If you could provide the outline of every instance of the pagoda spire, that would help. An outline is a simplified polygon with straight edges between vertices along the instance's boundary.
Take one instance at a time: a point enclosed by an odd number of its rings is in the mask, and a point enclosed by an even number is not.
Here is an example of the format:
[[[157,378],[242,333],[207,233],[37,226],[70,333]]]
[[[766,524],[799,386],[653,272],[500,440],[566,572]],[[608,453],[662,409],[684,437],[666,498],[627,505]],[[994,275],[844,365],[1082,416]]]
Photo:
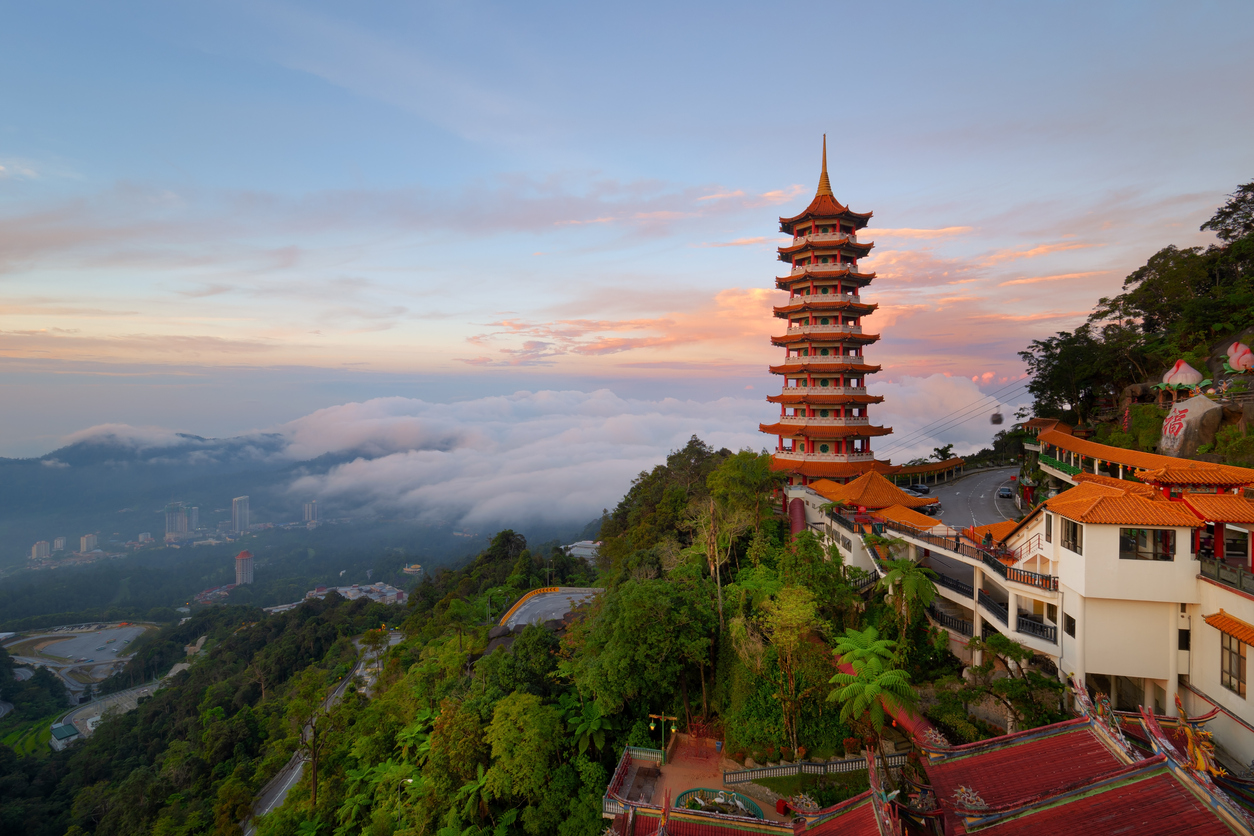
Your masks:
[[[816,197],[823,196],[834,197],[831,187],[827,169],[826,138],[826,133],[823,136],[822,164],[821,175],[816,193]]]

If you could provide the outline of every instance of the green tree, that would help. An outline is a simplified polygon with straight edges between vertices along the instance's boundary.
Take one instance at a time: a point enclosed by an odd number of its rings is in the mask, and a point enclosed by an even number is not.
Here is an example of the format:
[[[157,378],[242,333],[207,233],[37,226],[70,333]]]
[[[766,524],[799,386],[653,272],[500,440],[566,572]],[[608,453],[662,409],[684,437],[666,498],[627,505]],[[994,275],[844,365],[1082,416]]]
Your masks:
[[[948,460],[953,457],[954,444],[947,444],[943,446],[934,448],[932,455],[938,462],[943,462]]]
[[[797,748],[797,723],[802,703],[815,688],[804,685],[799,676],[803,649],[808,646],[808,638],[812,632],[823,628],[822,622],[818,619],[814,594],[803,586],[783,588],[775,598],[762,603],[761,629],[775,650],[781,675],[776,695],[782,710],[786,734],[793,749]]]
[[[828,696],[828,700],[841,704],[840,719],[845,722],[853,722],[869,728],[878,739],[882,736],[886,714],[903,714],[917,710],[918,696],[910,684],[908,673],[885,662],[878,653],[869,653],[848,663],[852,670],[837,672],[829,682],[837,687]]]
[[[770,509],[775,488],[782,483],[784,476],[771,470],[771,456],[765,452],[758,453],[745,449],[725,459],[708,477],[707,485],[713,498],[725,507],[745,510],[751,514],[755,533],[760,531],[762,519]]]
[[[878,582],[877,587],[884,592],[896,615],[899,628],[898,648],[904,659],[906,634],[911,624],[935,599],[937,591],[933,578],[937,575],[934,571],[919,566],[909,559],[887,560],[884,565],[885,573]]]
[[[332,725],[332,720],[328,698],[325,673],[310,667],[302,673],[295,683],[287,702],[287,714],[289,721],[298,731],[299,751],[305,753],[310,766],[311,794],[311,807],[316,809],[318,788],[320,760],[328,741],[328,733]]]
[[[536,695],[516,693],[501,700],[496,706],[484,739],[491,747],[493,763],[487,773],[485,786],[494,798],[518,797],[531,801],[539,800],[550,773],[550,765],[562,742],[560,714],[555,706],[544,705]]]
[[[1254,181],[1238,186],[1237,191],[1230,195],[1228,201],[1207,221],[1201,225],[1200,229],[1214,231],[1221,240],[1230,243],[1254,232]]]

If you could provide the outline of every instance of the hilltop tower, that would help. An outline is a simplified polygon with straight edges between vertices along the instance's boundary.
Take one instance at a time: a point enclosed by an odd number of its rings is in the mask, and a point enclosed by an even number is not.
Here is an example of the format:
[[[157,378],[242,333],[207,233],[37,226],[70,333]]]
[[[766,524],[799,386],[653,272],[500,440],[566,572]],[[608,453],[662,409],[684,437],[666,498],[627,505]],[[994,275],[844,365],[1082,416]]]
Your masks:
[[[781,231],[792,236],[792,243],[778,248],[778,258],[790,267],[785,276],[776,279],[776,287],[789,293],[787,302],[773,310],[786,325],[781,336],[772,337],[772,344],[786,350],[783,362],[768,369],[784,378],[782,394],[766,399],[781,406],[778,423],[760,425],[760,430],[778,437],[772,469],[789,473],[789,483],[803,485],[821,478],[843,483],[871,469],[886,475],[900,469],[874,459],[870,439],[891,433],[892,429],[870,424],[868,405],[882,402],[882,396],[867,395],[866,377],[882,367],[865,363],[863,348],[878,341],[879,335],[864,334],[860,319],[878,308],[860,294],[876,276],[873,272],[863,272],[857,263],[875,245],[858,241],[857,231],[865,227],[874,213],[855,213],[835,200],[829,180],[824,135],[821,173],[816,194],[807,208],[797,216],[779,219]]]

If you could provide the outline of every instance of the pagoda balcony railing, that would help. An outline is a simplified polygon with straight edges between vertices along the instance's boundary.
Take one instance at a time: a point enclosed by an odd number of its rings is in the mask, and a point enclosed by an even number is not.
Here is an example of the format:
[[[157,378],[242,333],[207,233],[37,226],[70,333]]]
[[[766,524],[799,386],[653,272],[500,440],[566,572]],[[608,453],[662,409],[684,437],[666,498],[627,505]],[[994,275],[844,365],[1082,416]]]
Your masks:
[[[776,458],[789,460],[831,462],[865,462],[874,461],[874,453],[850,453],[846,454],[832,453],[817,453],[801,452],[788,449],[780,449],[775,452]]]
[[[812,393],[826,395],[866,395],[867,391],[866,387],[821,387],[816,385],[811,387],[801,386],[786,386],[782,387],[782,394],[807,394]]]
[[[838,324],[830,324],[828,325],[803,325],[791,326],[787,329],[789,334],[800,333],[836,333],[863,334],[862,326],[858,325]]]
[[[795,293],[789,297],[788,304],[799,304],[803,302],[841,302],[860,303],[861,301],[859,294],[849,293],[830,293],[826,294],[818,293],[811,294]]]
[[[784,415],[779,418],[779,423],[801,426],[816,425],[839,426],[858,426],[869,425],[869,416],[828,417],[815,417]]]
[[[827,355],[816,355],[802,356],[791,355],[784,358],[784,365],[793,365],[807,363],[823,363],[864,364],[864,359],[862,355],[841,355],[837,354]]]
[[[839,233],[810,233],[799,236],[795,236],[793,244],[795,245],[803,241],[814,241],[841,240],[847,238],[852,242],[857,243],[857,234],[852,232],[843,232]]]
[[[791,272],[793,275],[808,271],[811,272],[822,272],[827,271],[838,272],[849,271],[855,273],[860,273],[860,269],[856,263],[848,262],[842,262],[838,263],[834,262],[825,263],[819,262],[815,262],[809,264],[793,266]]]

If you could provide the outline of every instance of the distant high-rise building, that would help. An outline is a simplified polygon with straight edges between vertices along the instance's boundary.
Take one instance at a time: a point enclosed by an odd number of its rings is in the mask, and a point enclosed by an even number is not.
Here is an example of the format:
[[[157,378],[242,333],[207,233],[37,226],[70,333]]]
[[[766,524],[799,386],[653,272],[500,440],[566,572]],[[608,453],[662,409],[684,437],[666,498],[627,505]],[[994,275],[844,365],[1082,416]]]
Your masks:
[[[53,551],[64,551],[66,547],[66,538],[63,536],[54,538],[52,548]]]
[[[33,545],[31,555],[31,560],[39,560],[49,557],[50,553],[50,545],[48,541],[38,541]]]
[[[97,547],[97,536],[94,534],[88,534],[80,537],[80,552],[83,553],[89,552],[93,550]]]
[[[235,532],[244,532],[248,530],[250,524],[249,515],[249,496],[236,497],[232,501],[232,527]]]
[[[190,508],[189,513],[188,527],[190,531],[195,531],[199,529],[199,522],[198,507],[194,506]]]
[[[165,541],[179,540],[188,533],[187,509],[183,502],[173,502],[165,507]]]
[[[316,501],[304,503],[303,510],[303,520],[306,522],[318,522],[318,509]]]
[[[137,541],[141,543],[151,542],[153,538],[150,532],[143,532],[138,535]]]
[[[252,553],[246,550],[241,552],[235,557],[236,585],[250,584],[253,583],[253,558]]]

